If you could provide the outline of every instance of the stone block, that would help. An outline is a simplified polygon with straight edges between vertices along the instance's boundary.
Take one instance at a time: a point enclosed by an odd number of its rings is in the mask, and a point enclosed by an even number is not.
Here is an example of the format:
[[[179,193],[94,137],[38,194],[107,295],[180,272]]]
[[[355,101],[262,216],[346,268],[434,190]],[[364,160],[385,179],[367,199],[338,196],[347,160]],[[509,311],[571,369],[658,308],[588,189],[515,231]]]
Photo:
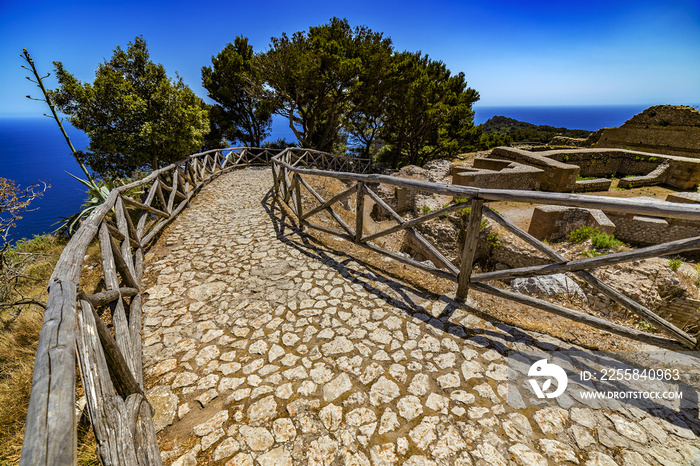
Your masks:
[[[612,234],[616,228],[614,223],[601,211],[597,209],[587,209],[574,207],[558,206],[539,206],[534,209],[528,232],[532,235],[539,239],[557,240],[565,237],[571,232],[582,226],[588,226],[592,228],[597,228],[603,233]]]

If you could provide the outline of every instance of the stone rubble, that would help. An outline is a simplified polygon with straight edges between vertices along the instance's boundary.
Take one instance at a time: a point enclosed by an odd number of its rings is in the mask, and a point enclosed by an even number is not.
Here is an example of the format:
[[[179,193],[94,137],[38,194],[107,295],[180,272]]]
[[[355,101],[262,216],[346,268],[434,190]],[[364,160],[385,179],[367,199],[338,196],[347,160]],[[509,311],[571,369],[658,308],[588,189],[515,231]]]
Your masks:
[[[508,394],[506,353],[512,349],[542,352],[571,345],[476,317],[457,307],[449,316],[437,317],[446,304],[439,296],[429,295],[370,270],[354,258],[323,247],[300,234],[272,201],[270,169],[247,169],[223,175],[204,189],[146,257],[143,347],[147,396],[156,409],[155,423],[162,441],[176,434],[178,441],[162,443],[164,464],[285,465],[300,464],[415,465],[698,464],[700,460],[700,421],[690,413],[645,409],[644,405],[619,403],[617,408],[600,408],[569,398],[565,405],[534,405],[531,393]]]

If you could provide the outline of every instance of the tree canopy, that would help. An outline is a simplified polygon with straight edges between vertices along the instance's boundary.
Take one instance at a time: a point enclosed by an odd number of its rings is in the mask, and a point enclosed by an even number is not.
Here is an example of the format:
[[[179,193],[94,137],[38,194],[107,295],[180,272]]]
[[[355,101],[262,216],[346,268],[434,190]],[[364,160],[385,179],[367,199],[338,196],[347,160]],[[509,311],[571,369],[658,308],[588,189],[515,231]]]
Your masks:
[[[296,32],[290,38],[285,34],[278,38],[271,38],[271,49],[260,56],[260,69],[275,105],[277,113],[288,119],[290,128],[296,136],[301,146],[324,150],[332,150],[334,144],[338,143],[351,113],[351,105],[357,109],[358,103],[369,100],[367,96],[371,81],[368,74],[372,68],[371,64],[382,56],[388,57],[391,52],[391,40],[365,27],[352,28],[345,19],[334,18],[327,24],[309,28],[309,32]]]
[[[212,57],[212,67],[202,67],[202,83],[208,94],[216,103],[211,110],[210,117],[214,132],[218,137],[222,137],[233,143],[237,142],[245,146],[261,147],[265,138],[269,133],[272,118],[273,102],[265,96],[259,70],[254,64],[255,57],[247,38],[239,36],[235,39],[233,44],[229,43],[216,57]]]
[[[348,145],[353,153],[366,157],[378,157],[380,162],[394,167],[408,163],[424,163],[435,157],[454,155],[471,147],[478,141],[479,133],[474,127],[472,105],[479,97],[477,92],[468,87],[463,73],[453,75],[444,64],[419,53],[395,52],[390,39],[364,26],[352,27],[346,19],[332,18],[329,23],[273,38],[269,50],[250,59],[265,92],[258,88],[259,95],[271,102],[269,108],[286,119],[300,146],[327,151],[344,151]],[[220,102],[223,93],[209,88],[211,97]]]
[[[421,165],[439,156],[444,157],[454,156],[469,149],[478,139],[479,135],[473,123],[474,113],[471,106],[479,99],[478,93],[467,86],[463,73],[452,75],[443,62],[431,60],[426,54],[404,52],[393,55],[387,106],[380,135],[386,144],[379,155],[382,162],[395,168],[406,163]]]
[[[82,83],[66,70],[61,62],[54,62],[60,88],[50,92],[51,97],[61,111],[67,115],[72,125],[86,132],[91,140],[86,151],[78,151],[78,160],[103,177],[128,176],[140,169],[154,169],[181,159],[184,155],[202,147],[204,138],[209,131],[208,107],[185,85],[180,77],[173,79],[168,77],[163,66],[150,61],[145,39],[139,36],[124,50],[117,46],[111,59],[99,65],[93,83]]]

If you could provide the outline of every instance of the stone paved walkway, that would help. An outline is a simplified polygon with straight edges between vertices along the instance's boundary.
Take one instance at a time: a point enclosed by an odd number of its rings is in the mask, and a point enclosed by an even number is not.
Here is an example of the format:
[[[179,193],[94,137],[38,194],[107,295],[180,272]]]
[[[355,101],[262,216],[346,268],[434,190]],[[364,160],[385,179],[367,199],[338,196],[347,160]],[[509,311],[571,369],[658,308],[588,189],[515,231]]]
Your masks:
[[[560,396],[557,403],[538,404],[531,392],[508,397],[506,354],[513,349],[547,356],[543,350],[571,347],[554,339],[486,321],[459,308],[442,314],[450,300],[423,294],[407,285],[375,274],[355,259],[319,246],[297,233],[270,198],[271,176],[269,169],[248,169],[224,175],[204,189],[147,257],[144,341],[144,360],[149,398],[156,407],[163,459],[166,464],[286,465],[291,464],[523,465],[572,464],[591,465],[700,464],[697,412],[617,402],[614,410]]]

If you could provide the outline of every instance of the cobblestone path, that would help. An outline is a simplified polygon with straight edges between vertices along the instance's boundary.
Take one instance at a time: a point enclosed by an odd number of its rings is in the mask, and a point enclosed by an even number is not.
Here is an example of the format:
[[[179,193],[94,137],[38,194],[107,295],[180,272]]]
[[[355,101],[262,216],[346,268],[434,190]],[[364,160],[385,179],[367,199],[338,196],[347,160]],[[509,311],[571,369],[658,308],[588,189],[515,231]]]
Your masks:
[[[525,465],[570,464],[593,465],[700,464],[697,410],[675,410],[661,406],[617,402],[614,409],[564,396],[538,404],[531,392],[507,397],[507,355],[510,350],[532,351],[546,358],[545,350],[571,347],[554,339],[486,321],[461,309],[452,310],[449,299],[425,295],[398,281],[375,274],[355,259],[317,245],[298,233],[271,200],[271,174],[269,169],[248,169],[224,175],[202,190],[193,203],[147,256],[144,336],[144,358],[148,395],[157,410],[156,419],[165,464],[286,465],[290,464]]]

